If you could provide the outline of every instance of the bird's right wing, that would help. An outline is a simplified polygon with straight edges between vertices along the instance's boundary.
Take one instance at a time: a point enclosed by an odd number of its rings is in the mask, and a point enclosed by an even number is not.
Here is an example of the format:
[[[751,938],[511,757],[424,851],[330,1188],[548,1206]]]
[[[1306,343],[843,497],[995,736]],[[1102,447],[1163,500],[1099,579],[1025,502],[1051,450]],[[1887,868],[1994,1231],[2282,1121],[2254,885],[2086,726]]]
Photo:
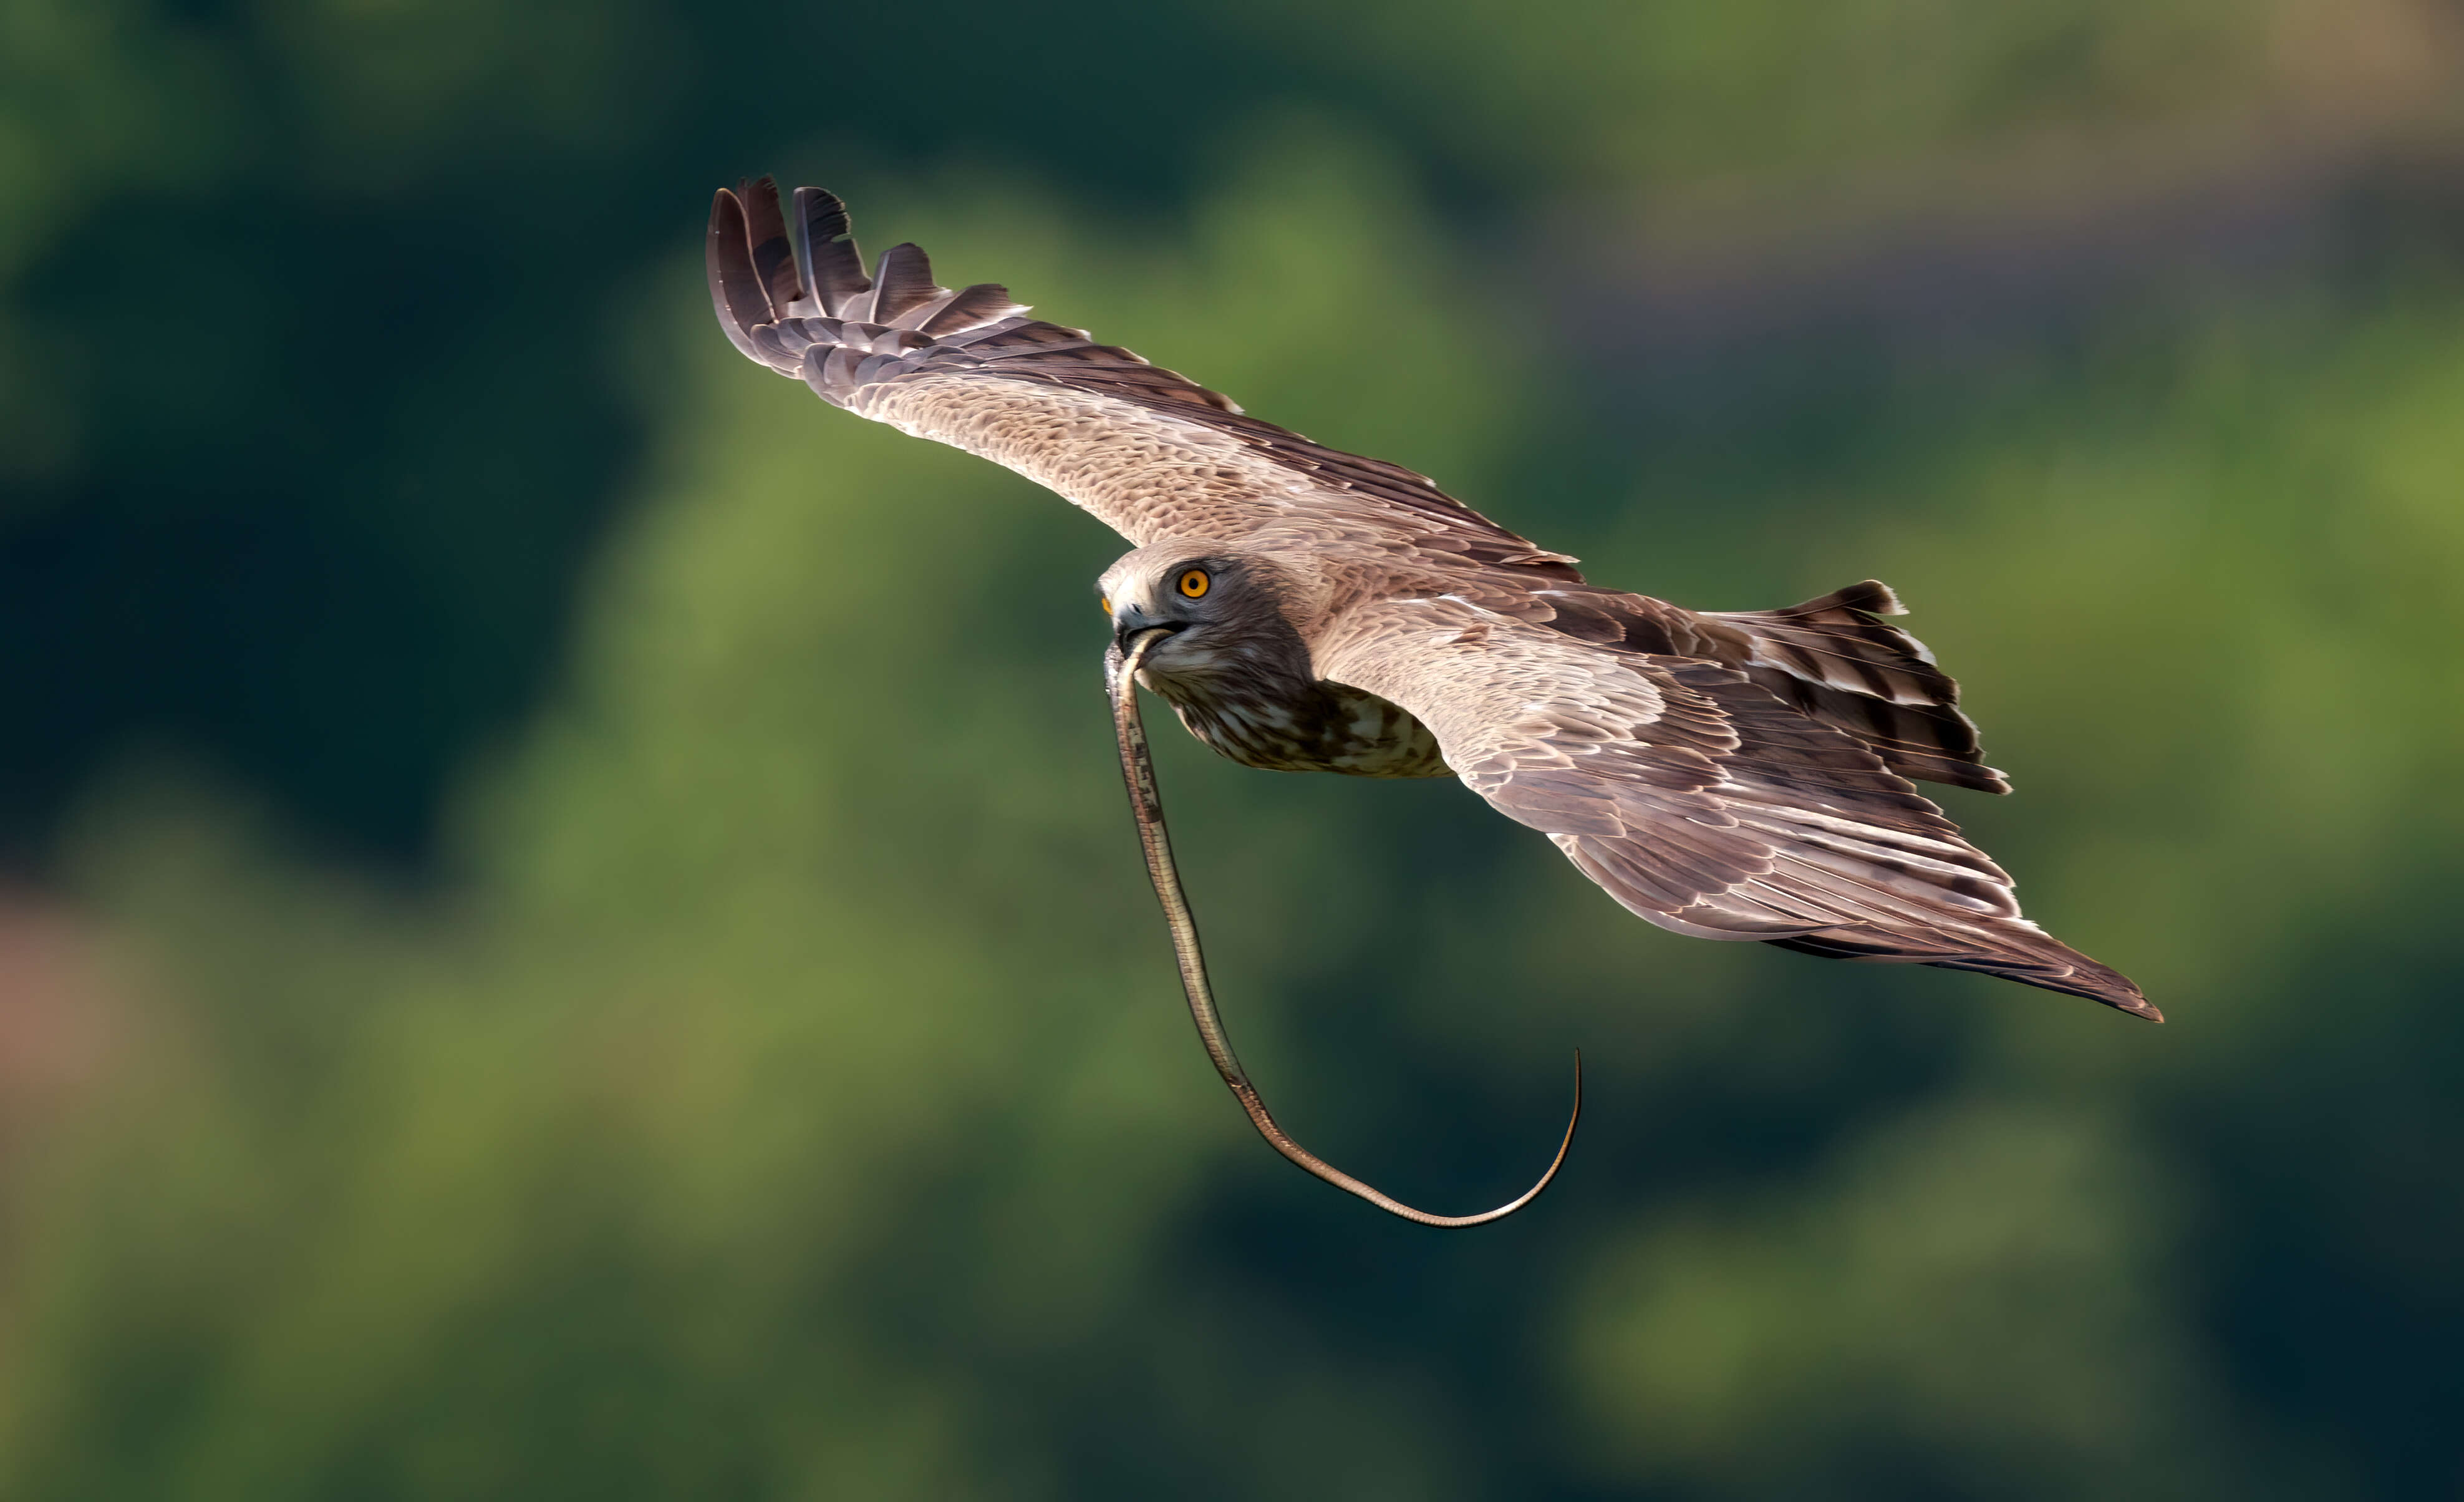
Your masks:
[[[1731,666],[1581,641],[1460,597],[1389,600],[1355,607],[1317,650],[1320,676],[1379,696],[1413,713],[1430,729],[1458,777],[1505,814],[1548,834],[1577,867],[1631,911],[1664,928],[1700,938],[1764,940],[1826,957],[1921,963],[1982,972],[2085,997],[2161,1021],[2129,980],[2052,939],[2020,916],[2010,878],[1864,743],[1787,705]]]
[[[831,404],[996,461],[1063,495],[1140,546],[1166,536],[1232,542],[1272,526],[1379,550],[1527,570],[1538,581],[1577,581],[1571,559],[1540,549],[1446,496],[1426,478],[1397,465],[1336,451],[1245,414],[1230,400],[1080,330],[1031,320],[1001,286],[938,287],[923,252],[910,243],[892,247],[867,276],[840,199],[816,188],[798,188],[788,213],[769,178],[715,194],[706,251],[711,292],[724,332],[745,356],[805,383]]]

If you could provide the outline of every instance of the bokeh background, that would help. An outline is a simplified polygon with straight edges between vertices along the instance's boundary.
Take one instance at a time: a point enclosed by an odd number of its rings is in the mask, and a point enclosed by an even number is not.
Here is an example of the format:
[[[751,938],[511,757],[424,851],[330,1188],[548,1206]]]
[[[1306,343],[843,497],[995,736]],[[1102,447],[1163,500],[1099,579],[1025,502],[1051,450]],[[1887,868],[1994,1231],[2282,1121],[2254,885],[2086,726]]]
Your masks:
[[[0,63],[0,1494],[22,1499],[869,1498],[1679,1499],[2431,1498],[2464,1490],[2464,963],[2454,941],[2464,825],[2464,15],[2448,0],[1601,0],[689,6],[678,0],[3,0]],[[848,195],[869,246],[918,239],[950,281],[991,279],[1330,443],[1404,461],[1609,582],[1707,608],[1769,607],[1879,575],[1958,675],[2017,797],[1943,794],[2055,931],[2142,979],[2169,1027],[1970,976],[1838,965],[1652,931],[1458,787],[1257,774],[1165,735],[1163,779],[1236,1034],[1283,1117],[1324,1154],[1415,1202],[1467,1210],[1510,1195],[1545,1160],[1581,1044],[1593,1110],[1559,1187],[1502,1227],[1446,1236],[1392,1222],[1292,1172],[1254,1139],[1192,1040],[1114,779],[1089,583],[1122,544],[1005,471],[847,418],[739,359],[711,325],[698,254],[710,189],[763,169]]]

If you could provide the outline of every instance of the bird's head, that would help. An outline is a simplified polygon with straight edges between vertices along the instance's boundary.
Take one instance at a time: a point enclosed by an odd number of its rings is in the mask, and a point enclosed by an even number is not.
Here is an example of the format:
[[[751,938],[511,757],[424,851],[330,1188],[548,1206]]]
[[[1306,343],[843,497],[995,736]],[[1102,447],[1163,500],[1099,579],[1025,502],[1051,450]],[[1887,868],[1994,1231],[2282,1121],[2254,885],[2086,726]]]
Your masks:
[[[1299,638],[1283,614],[1281,571],[1265,558],[1217,544],[1163,541],[1133,551],[1113,563],[1098,581],[1099,597],[1112,623],[1115,645],[1124,649],[1140,633],[1159,630],[1170,632],[1148,649],[1144,670],[1165,680],[1206,676],[1235,667],[1260,668],[1299,649]]]

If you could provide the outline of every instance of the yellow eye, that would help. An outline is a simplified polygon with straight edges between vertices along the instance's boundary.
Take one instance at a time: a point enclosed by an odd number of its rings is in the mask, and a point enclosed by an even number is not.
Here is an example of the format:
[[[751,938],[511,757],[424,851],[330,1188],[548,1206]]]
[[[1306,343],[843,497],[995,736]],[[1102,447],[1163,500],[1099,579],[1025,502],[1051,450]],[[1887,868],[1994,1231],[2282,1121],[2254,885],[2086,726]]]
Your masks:
[[[1102,609],[1109,615],[1111,611],[1111,607],[1108,596],[1099,596],[1099,604]]]
[[[1197,599],[1206,595],[1211,582],[1209,576],[1203,569],[1190,568],[1181,573],[1177,582],[1178,592],[1188,599]]]

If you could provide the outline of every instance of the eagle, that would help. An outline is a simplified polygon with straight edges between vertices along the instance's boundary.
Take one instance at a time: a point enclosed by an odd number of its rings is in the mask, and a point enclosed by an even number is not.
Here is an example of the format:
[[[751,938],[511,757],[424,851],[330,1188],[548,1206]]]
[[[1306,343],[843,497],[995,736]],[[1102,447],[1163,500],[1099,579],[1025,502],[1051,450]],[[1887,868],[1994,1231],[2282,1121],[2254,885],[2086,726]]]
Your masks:
[[[2152,1023],[2164,1018],[2125,976],[2054,939],[2021,915],[2012,881],[1915,784],[2008,793],[1931,651],[1887,619],[1906,613],[1890,588],[1870,579],[1782,609],[1705,612],[1588,582],[1573,557],[1534,545],[1397,464],[1341,452],[1250,415],[1226,397],[1078,329],[1036,320],[998,283],[944,289],[916,245],[894,245],[867,272],[841,199],[814,187],[781,197],[769,177],[716,192],[707,234],[707,277],[721,327],[738,350],[839,408],[1014,469],[1093,515],[1133,545],[1097,585],[1113,630],[1114,696],[1125,759],[1144,751],[1128,677],[1170,703],[1191,735],[1248,767],[1388,778],[1455,777],[1504,815],[1543,834],[1609,896],[1650,923],[1691,938],[1758,941],[1821,958],[1968,970],[2093,1000]],[[1479,1216],[1427,1217],[1350,1180],[1343,1186],[1432,1225],[1477,1224],[1529,1203]],[[1161,831],[1150,768],[1133,805]],[[1243,1084],[1225,1044],[1216,1062],[1238,1095]],[[1194,925],[1182,953],[1184,982],[1196,959]]]

